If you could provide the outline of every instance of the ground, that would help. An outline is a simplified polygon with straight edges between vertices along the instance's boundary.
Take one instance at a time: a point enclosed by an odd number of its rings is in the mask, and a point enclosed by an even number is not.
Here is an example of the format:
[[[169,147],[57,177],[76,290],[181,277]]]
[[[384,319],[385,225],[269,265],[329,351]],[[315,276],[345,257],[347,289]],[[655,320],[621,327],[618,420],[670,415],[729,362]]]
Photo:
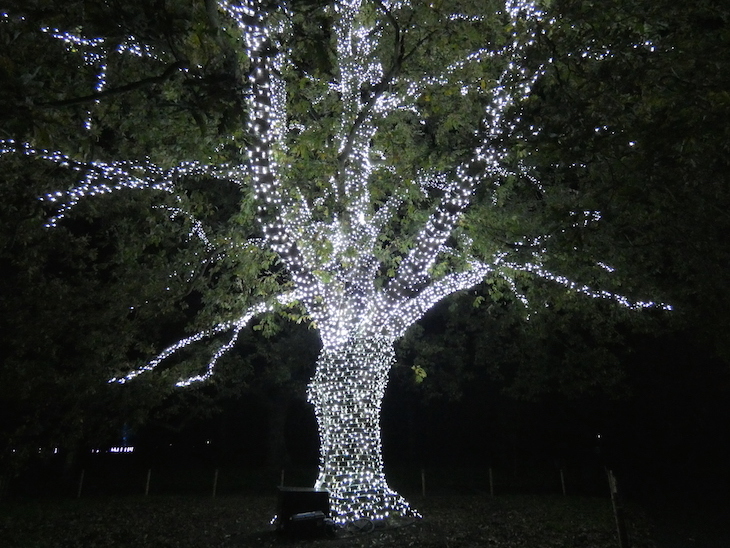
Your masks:
[[[601,498],[550,496],[503,496],[491,497],[487,495],[410,497],[413,503],[426,517],[415,523],[391,529],[378,528],[368,533],[341,533],[333,539],[297,540],[273,533],[268,525],[277,501],[271,495],[217,497],[98,497],[0,502],[0,544],[5,548],[83,548],[124,546],[137,548],[260,547],[390,547],[463,548],[467,547],[586,548],[618,548],[618,542],[610,500]],[[627,515],[632,548],[656,548],[652,523],[638,507],[629,506]]]

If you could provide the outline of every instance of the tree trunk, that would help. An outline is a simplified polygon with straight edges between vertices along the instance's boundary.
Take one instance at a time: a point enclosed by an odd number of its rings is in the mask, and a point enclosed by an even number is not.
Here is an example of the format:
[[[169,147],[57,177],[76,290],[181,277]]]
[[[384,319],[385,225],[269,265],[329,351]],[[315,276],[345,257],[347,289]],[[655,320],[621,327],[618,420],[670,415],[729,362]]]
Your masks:
[[[335,521],[344,522],[362,518],[378,520],[396,517],[414,517],[418,515],[402,497],[388,487],[384,474],[380,428],[380,411],[390,368],[394,360],[393,342],[375,338],[352,339],[336,347],[323,348],[318,361],[316,371],[308,390],[309,401],[314,405],[320,434],[320,468],[315,487],[329,490],[332,514]]]
[[[286,424],[289,406],[291,398],[288,393],[279,393],[267,399],[266,403],[268,411],[269,421],[267,436],[267,464],[277,470],[290,465],[286,441]]]

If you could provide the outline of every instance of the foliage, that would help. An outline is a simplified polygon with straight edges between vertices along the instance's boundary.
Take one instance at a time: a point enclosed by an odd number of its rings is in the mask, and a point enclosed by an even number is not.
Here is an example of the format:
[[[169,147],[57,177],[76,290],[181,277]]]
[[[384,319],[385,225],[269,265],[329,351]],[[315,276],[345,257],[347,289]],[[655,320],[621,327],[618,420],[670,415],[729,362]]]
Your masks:
[[[555,269],[593,277],[592,266],[598,261],[615,269],[623,292],[630,294],[640,290],[661,294],[675,306],[672,315],[623,314],[616,307],[586,306],[567,295],[551,292],[533,281],[529,300],[549,305],[527,315],[498,279],[489,280],[473,294],[463,294],[439,310],[445,320],[425,322],[425,330],[412,329],[402,346],[403,361],[420,364],[430,376],[424,383],[425,395],[460,395],[459,378],[474,383],[482,367],[491,372],[483,382],[502,384],[508,392],[525,398],[560,392],[576,395],[602,387],[615,395],[624,391],[620,384],[630,354],[648,332],[668,332],[709,347],[728,363],[726,279],[729,188],[727,142],[727,90],[728,10],[719,2],[702,2],[683,7],[669,2],[616,2],[599,10],[590,2],[554,2],[549,5],[557,20],[541,38],[532,55],[550,62],[523,109],[521,129],[511,143],[512,150],[541,173],[544,194],[511,180],[500,208],[475,207],[467,218],[484,243],[515,240],[524,229],[550,232],[557,245],[548,259]],[[560,223],[568,211],[600,212],[600,222],[566,227]],[[576,50],[594,53],[576,56]]]
[[[435,382],[444,393],[457,393],[471,363],[487,364],[494,377],[507,377],[514,391],[531,396],[546,388],[580,392],[617,381],[621,326],[631,323],[611,305],[640,312],[649,322],[670,295],[686,306],[697,294],[674,285],[704,279],[687,263],[701,258],[708,270],[718,269],[726,255],[714,249],[725,223],[697,222],[698,211],[727,199],[721,177],[726,141],[708,137],[727,129],[695,122],[708,103],[721,116],[728,106],[719,78],[708,76],[697,51],[722,50],[726,13],[700,2],[689,17],[681,10],[655,11],[650,2],[623,3],[598,11],[591,2],[548,2],[549,14],[529,2],[336,2],[197,2],[170,1],[152,3],[26,3],[1,16],[0,39],[2,163],[18,170],[8,177],[7,194],[24,198],[23,181],[32,180],[32,191],[45,197],[33,210],[33,235],[40,217],[55,225],[69,270],[59,282],[78,308],[71,313],[74,329],[109,321],[121,336],[116,344],[103,328],[73,355],[86,366],[85,352],[95,347],[104,359],[93,379],[109,376],[122,383],[159,366],[161,377],[183,385],[210,378],[215,367],[228,369],[243,388],[257,360],[224,361],[253,318],[273,311],[316,328],[322,340],[321,373],[310,385],[312,402],[327,401],[333,417],[341,417],[330,386],[361,386],[370,375],[349,379],[361,367],[389,369],[393,343],[440,301],[477,286],[477,310],[464,298],[451,302],[457,315],[447,322],[448,344],[404,343],[406,353],[422,346],[410,369],[422,386]],[[40,249],[34,261],[18,263],[11,275],[19,294],[29,295],[22,271],[38,263],[51,264],[52,251],[35,236],[26,248]],[[300,380],[281,366],[270,370],[273,385],[286,392]],[[684,104],[685,86],[703,76],[707,84],[695,103]],[[718,26],[718,34],[693,43],[697,21]],[[272,336],[279,323],[266,315],[253,328]],[[659,121],[672,136],[678,127],[685,140],[652,138]],[[695,166],[710,183],[713,198],[697,190]],[[102,285],[107,305],[83,314]],[[48,265],[32,283],[53,286]],[[443,350],[456,343],[468,352],[445,359]],[[2,248],[7,257],[24,250],[11,241]],[[49,324],[67,308],[46,308]],[[450,374],[431,367],[433,360],[449,364]],[[588,314],[576,316],[589,296],[593,303]],[[12,358],[21,364],[24,353],[12,347]],[[59,333],[44,353],[63,343]],[[158,356],[140,367],[142,353]],[[11,295],[2,306],[18,308]]]
[[[164,290],[165,276],[160,279],[160,264],[168,265],[167,256],[153,245],[145,249],[129,244],[130,231],[140,228],[122,220],[139,208],[140,196],[133,200],[121,201],[102,218],[80,215],[75,222],[50,233],[41,227],[46,216],[37,199],[38,180],[63,177],[63,173],[38,164],[24,168],[8,160],[0,203],[0,256],[3,264],[0,300],[0,345],[2,349],[0,398],[3,402],[0,449],[4,472],[11,473],[15,465],[21,465],[28,453],[47,452],[60,445],[72,450],[83,440],[87,443],[114,443],[120,434],[122,422],[138,423],[151,403],[160,399],[141,387],[125,394],[106,383],[110,369],[129,367],[130,362],[150,352],[155,337],[162,336],[159,320],[178,321],[181,311],[173,304],[157,301],[147,314],[136,315],[129,310],[130,299],[156,298],[149,294]],[[152,228],[158,220],[153,217],[146,220]]]
[[[527,104],[524,120],[544,128],[534,136],[525,131],[522,143],[541,172],[550,174],[544,183],[563,188],[562,200],[572,203],[575,210],[600,210],[601,224],[593,230],[564,234],[585,255],[596,257],[626,274],[621,283],[627,292],[631,286],[654,287],[676,306],[673,318],[728,361],[728,336],[721,326],[727,322],[727,293],[719,289],[727,284],[728,249],[724,235],[728,232],[728,127],[723,122],[729,115],[727,51],[730,46],[730,13],[721,2],[709,1],[680,6],[671,2],[619,2],[609,8],[598,10],[589,2],[554,2],[551,6],[564,24],[553,26],[540,45],[554,60]],[[612,56],[599,62],[570,53],[577,48],[599,48],[611,43]],[[638,43],[651,43],[651,48],[634,47]]]
[[[359,15],[378,35],[374,51],[385,71],[381,82],[361,82],[362,115],[377,126],[370,144],[361,144],[388,164],[370,174],[366,214],[384,213],[400,201],[371,251],[378,262],[374,284],[392,295],[412,269],[432,262],[425,256],[439,255],[425,277],[438,285],[467,267],[471,251],[479,258],[500,257],[499,277],[516,280],[509,288],[525,295],[535,283],[536,270],[523,274],[516,272],[537,250],[515,243],[539,237],[550,266],[566,268],[590,283],[601,286],[604,272],[594,266],[600,255],[591,250],[575,263],[574,240],[582,237],[581,222],[565,223],[565,218],[596,205],[569,199],[557,177],[545,183],[551,193],[537,191],[518,165],[526,158],[527,146],[516,141],[503,163],[511,168],[499,175],[482,165],[500,184],[482,184],[478,202],[459,227],[448,223],[437,238],[453,248],[451,255],[421,247],[422,226],[438,218],[456,197],[433,181],[431,190],[417,189],[416,181],[437,172],[454,178],[453,166],[468,165],[474,149],[484,138],[484,127],[475,132],[472,124],[492,101],[494,82],[505,75],[504,60],[497,57],[461,64],[457,61],[486,43],[494,51],[507,45],[506,33],[526,30],[508,25],[497,4],[473,17],[453,18],[445,28],[446,6],[416,3],[391,10],[375,3]],[[0,102],[6,112],[22,110],[22,116],[9,116],[3,132],[16,140],[73,152],[78,159],[148,158],[159,166],[173,166],[178,158],[209,161],[238,159],[236,148],[258,138],[243,123],[256,115],[244,101],[249,84],[244,71],[256,62],[240,51],[235,30],[212,5],[171,2],[157,6],[116,6],[113,23],[101,7],[23,5],[21,21],[13,11],[3,25],[5,51],[2,64],[7,80]],[[363,251],[348,227],[352,200],[337,204],[333,185],[345,184],[344,161],[335,144],[346,149],[355,143],[347,135],[348,99],[332,93],[328,81],[344,76],[337,62],[336,16],[323,3],[293,2],[286,41],[292,60],[280,74],[287,86],[288,140],[277,153],[286,167],[279,182],[311,209],[311,218],[296,242],[300,254],[315,253],[319,266],[305,265],[316,293],[300,301],[307,314],[291,311],[294,320],[315,320],[321,330],[328,313],[322,304],[344,283],[342,277],[363,261]],[[204,175],[179,179],[174,196],[162,196],[161,213],[174,210],[173,223],[157,222],[151,231],[154,245],[162,246],[162,227],[173,227],[171,242],[185,229],[193,234],[200,219],[214,238],[208,245],[188,237],[187,258],[176,259],[193,270],[186,305],[196,318],[190,327],[201,330],[282,289],[302,260],[245,243],[257,233],[255,185],[227,185]],[[49,35],[38,40],[37,28],[70,28],[71,20],[83,36],[104,36],[109,49],[133,38],[149,47],[155,56],[109,55],[104,89],[79,96],[78,89],[93,89],[97,60],[76,71],[63,43]],[[424,74],[437,73],[448,65],[454,67],[417,90],[412,108],[385,108],[382,115],[371,111],[375,101],[399,97]],[[95,212],[110,206],[108,198],[98,198],[83,207]],[[447,10],[468,14],[477,8],[467,0]],[[340,230],[351,242],[339,250],[333,242]],[[579,50],[586,44],[565,38],[565,51]],[[290,204],[280,215],[301,215],[298,206]],[[528,70],[537,70],[538,59],[521,59]],[[538,282],[535,302],[541,302],[546,285]],[[79,131],[80,124],[91,115],[91,131]],[[32,73],[19,60],[36,59]],[[510,134],[509,126],[495,129],[504,138]],[[413,293],[421,293],[426,286],[420,281]],[[183,266],[170,269],[183,278]],[[77,52],[89,56],[84,45]]]

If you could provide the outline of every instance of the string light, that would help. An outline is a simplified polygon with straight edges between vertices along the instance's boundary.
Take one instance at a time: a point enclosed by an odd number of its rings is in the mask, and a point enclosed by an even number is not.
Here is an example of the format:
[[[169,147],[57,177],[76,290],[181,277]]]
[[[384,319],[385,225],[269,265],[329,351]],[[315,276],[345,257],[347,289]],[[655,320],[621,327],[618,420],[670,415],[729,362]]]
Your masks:
[[[380,410],[387,383],[388,374],[394,359],[393,339],[382,337],[373,337],[368,339],[358,338],[336,347],[324,347],[318,362],[316,372],[309,386],[308,399],[313,404],[321,433],[320,468],[315,487],[328,490],[336,521],[343,522],[359,519],[384,520],[395,516],[420,517],[417,511],[411,508],[407,501],[388,486],[384,473],[380,432]]]
[[[57,28],[43,27],[41,31],[64,43],[68,51],[75,52],[81,50],[85,65],[97,67],[96,83],[93,90],[98,93],[102,92],[107,84],[108,59],[109,51],[106,38],[87,38],[80,34],[66,31],[62,31]],[[137,57],[145,57],[160,60],[154,49],[150,46],[139,42],[134,36],[127,36],[115,47],[114,52],[118,54],[129,53]],[[92,127],[92,111],[88,110],[84,128],[89,131]],[[93,102],[98,105],[98,99]]]
[[[316,487],[330,491],[334,519],[340,522],[363,518],[376,520],[420,515],[388,485],[384,474],[380,433],[380,409],[394,355],[394,342],[434,305],[455,292],[471,288],[490,276],[501,277],[527,309],[531,305],[515,280],[516,273],[544,279],[591,298],[609,299],[630,309],[671,308],[661,303],[637,301],[574,281],[541,266],[551,235],[526,236],[513,244],[531,249],[529,261],[516,261],[504,250],[487,257],[471,256],[472,242],[456,230],[478,187],[493,189],[492,204],[498,205],[500,181],[517,176],[545,193],[538,177],[523,164],[508,169],[504,137],[515,133],[519,119],[518,104],[529,96],[544,67],[526,68],[525,51],[553,21],[529,0],[506,0],[502,14],[509,22],[507,43],[466,52],[435,75],[404,76],[379,57],[388,24],[410,2],[381,0],[374,6],[387,22],[379,24],[364,7],[368,0],[335,0],[331,13],[337,69],[332,81],[318,82],[310,75],[304,76],[324,93],[312,103],[320,106],[327,96],[339,104],[329,147],[336,152],[338,168],[318,195],[311,196],[286,162],[289,141],[308,129],[289,117],[285,75],[292,55],[287,44],[291,15],[285,2],[275,4],[261,0],[217,1],[238,30],[249,66],[247,143],[242,164],[207,164],[185,161],[164,169],[148,161],[82,162],[68,155],[9,140],[0,141],[0,155],[14,153],[40,158],[79,172],[79,182],[69,190],[53,192],[41,198],[58,208],[47,224],[55,227],[82,198],[128,189],[150,189],[169,196],[180,196],[177,180],[192,175],[233,182],[253,190],[261,236],[247,244],[228,247],[227,254],[243,254],[253,246],[276,252],[288,274],[292,290],[251,306],[236,317],[176,342],[144,366],[109,381],[123,384],[155,368],[194,343],[226,335],[228,339],[214,353],[203,372],[177,381],[179,387],[206,380],[214,373],[217,360],[235,345],[241,331],[254,317],[287,306],[300,306],[318,328],[323,348],[307,392],[318,421],[321,439],[320,466]],[[470,155],[449,170],[420,170],[409,181],[399,178],[396,160],[375,145],[384,119],[397,112],[407,112],[421,124],[428,123],[423,104],[431,90],[448,87],[458,89],[461,96],[477,95],[486,106],[473,136],[479,141]],[[415,198],[432,204],[426,219],[405,251],[395,252],[392,269],[383,264],[384,245],[404,203]],[[110,50],[106,40],[52,29],[42,29],[72,51],[81,51],[84,63],[99,68],[94,91],[102,91],[106,83]],[[171,219],[185,217],[191,224],[189,239],[197,238],[214,261],[222,257],[202,223],[183,208],[179,199],[177,206],[161,204]],[[157,61],[166,55],[129,36],[113,52]],[[600,222],[600,211],[582,211],[573,213],[565,224],[575,230]],[[376,170],[378,177],[392,177],[391,193],[376,204],[370,195]],[[453,13],[444,15],[447,24],[479,24],[489,20],[480,13]],[[493,77],[475,82],[468,69],[481,65],[501,68]],[[598,61],[611,53],[596,46],[581,53]],[[438,269],[452,259],[462,267]],[[609,273],[614,269],[599,261],[598,266]],[[335,202],[341,206],[329,211],[326,205]]]

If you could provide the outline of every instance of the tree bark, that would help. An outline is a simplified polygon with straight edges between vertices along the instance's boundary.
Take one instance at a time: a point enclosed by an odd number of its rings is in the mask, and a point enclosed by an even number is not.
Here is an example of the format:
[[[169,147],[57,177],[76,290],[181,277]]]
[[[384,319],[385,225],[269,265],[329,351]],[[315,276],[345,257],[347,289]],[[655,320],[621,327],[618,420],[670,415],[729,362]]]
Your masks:
[[[280,469],[289,465],[290,461],[286,441],[286,424],[291,397],[288,394],[280,393],[267,399],[267,404],[269,420],[267,439],[267,457],[268,465],[276,469]]]
[[[395,358],[392,341],[373,337],[352,339],[335,347],[325,347],[319,357],[315,374],[309,385],[308,396],[315,409],[320,435],[320,468],[315,487],[329,491],[332,516],[336,521],[345,522],[363,518],[377,520],[401,517],[417,517],[418,513],[409,506],[407,502],[387,485],[383,465],[380,423],[380,411],[390,368]]]

